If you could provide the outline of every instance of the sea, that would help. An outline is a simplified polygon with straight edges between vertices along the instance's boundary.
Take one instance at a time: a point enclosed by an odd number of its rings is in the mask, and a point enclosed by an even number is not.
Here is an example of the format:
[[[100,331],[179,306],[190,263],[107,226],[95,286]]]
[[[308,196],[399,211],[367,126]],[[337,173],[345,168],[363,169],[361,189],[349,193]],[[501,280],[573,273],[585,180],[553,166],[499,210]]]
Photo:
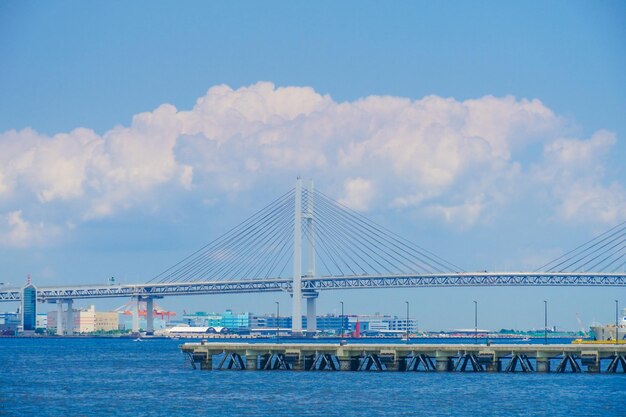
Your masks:
[[[327,416],[626,416],[626,374],[422,373],[379,372],[208,371],[193,370],[179,349],[180,340],[160,339],[145,339],[141,342],[120,338],[0,338],[0,416]]]

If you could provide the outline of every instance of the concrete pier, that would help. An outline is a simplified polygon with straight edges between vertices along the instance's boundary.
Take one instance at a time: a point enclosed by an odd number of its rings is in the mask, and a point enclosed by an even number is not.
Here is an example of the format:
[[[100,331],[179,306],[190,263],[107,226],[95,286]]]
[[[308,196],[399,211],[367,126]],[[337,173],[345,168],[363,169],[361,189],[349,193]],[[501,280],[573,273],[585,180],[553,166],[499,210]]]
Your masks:
[[[528,372],[547,373],[553,370],[559,372],[626,373],[626,345],[601,344],[523,345],[504,344],[500,345],[450,344],[355,344],[295,343],[260,343],[202,342],[182,344],[180,348],[195,369],[287,370],[302,371],[391,371],[458,372]]]
[[[550,359],[546,357],[537,357],[536,360],[536,366],[535,368],[537,373],[546,373],[550,372],[551,367],[550,366]]]

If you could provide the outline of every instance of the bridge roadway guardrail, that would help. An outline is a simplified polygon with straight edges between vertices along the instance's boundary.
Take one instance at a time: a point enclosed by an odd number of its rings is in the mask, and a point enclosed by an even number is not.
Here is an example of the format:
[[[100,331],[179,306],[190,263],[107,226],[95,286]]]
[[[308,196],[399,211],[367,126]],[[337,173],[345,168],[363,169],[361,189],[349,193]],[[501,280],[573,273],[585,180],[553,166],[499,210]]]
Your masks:
[[[203,342],[197,343],[186,343],[180,346],[181,351],[194,369],[213,370],[290,370],[313,371],[382,371],[469,372],[574,372],[607,373],[626,372],[626,344],[561,344],[557,345],[475,344],[370,344],[288,343],[255,343]]]
[[[322,290],[368,288],[438,287],[483,286],[626,286],[626,273],[529,273],[525,272],[511,273],[463,273],[412,275],[356,276],[302,277],[303,290],[315,291]],[[221,281],[134,284],[122,285],[97,285],[51,286],[38,288],[38,299],[42,302],[64,299],[102,298],[139,296],[144,297],[160,297],[164,296],[264,292],[291,292],[291,278],[273,278],[271,279],[252,279]],[[21,301],[21,290],[17,288],[2,288],[0,292],[0,301]]]

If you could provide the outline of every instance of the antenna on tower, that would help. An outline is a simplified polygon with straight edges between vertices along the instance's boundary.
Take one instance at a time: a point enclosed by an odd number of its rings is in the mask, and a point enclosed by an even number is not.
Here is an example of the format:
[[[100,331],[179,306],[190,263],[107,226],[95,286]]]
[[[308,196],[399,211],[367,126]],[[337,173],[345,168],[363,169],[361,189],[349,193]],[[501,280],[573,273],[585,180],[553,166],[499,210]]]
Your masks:
[[[27,276],[27,286],[30,286],[31,284],[31,278],[29,273]]]

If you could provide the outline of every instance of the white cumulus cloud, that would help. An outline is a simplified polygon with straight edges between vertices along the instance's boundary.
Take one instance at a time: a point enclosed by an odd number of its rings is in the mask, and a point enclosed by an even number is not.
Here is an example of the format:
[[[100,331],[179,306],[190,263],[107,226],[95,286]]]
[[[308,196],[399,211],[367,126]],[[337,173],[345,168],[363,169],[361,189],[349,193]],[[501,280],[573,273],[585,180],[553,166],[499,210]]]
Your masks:
[[[17,247],[27,247],[43,245],[48,243],[59,235],[60,231],[59,227],[52,225],[47,225],[42,222],[32,224],[24,219],[21,211],[13,211],[0,216],[0,246]]]
[[[57,225],[73,224],[116,215],[136,208],[154,211],[159,197],[188,192],[201,204],[216,202],[253,189],[257,185],[285,190],[285,179],[299,175],[315,178],[332,195],[351,207],[364,212],[374,207],[408,210],[465,228],[496,218],[501,210],[524,201],[541,201],[548,216],[565,221],[599,221],[609,223],[626,217],[626,195],[622,183],[608,174],[605,167],[617,138],[613,133],[600,130],[587,139],[576,137],[574,128],[539,100],[486,96],[463,101],[431,95],[417,100],[390,96],[372,96],[340,103],[307,87],[277,87],[270,83],[264,82],[236,89],[223,85],[212,87],[189,110],[181,110],[168,103],[134,116],[129,126],[116,126],[101,135],[86,127],[50,136],[28,129],[0,133],[0,212],[6,213],[3,232],[12,246],[27,246],[54,234],[42,232],[51,217]],[[23,239],[27,231],[42,238]],[[533,154],[530,150],[543,147],[543,154]]]
[[[363,178],[359,177],[358,178],[348,179],[344,182],[344,196],[338,200],[340,203],[355,210],[364,211],[368,209],[372,199],[374,196],[374,188],[371,182]]]

